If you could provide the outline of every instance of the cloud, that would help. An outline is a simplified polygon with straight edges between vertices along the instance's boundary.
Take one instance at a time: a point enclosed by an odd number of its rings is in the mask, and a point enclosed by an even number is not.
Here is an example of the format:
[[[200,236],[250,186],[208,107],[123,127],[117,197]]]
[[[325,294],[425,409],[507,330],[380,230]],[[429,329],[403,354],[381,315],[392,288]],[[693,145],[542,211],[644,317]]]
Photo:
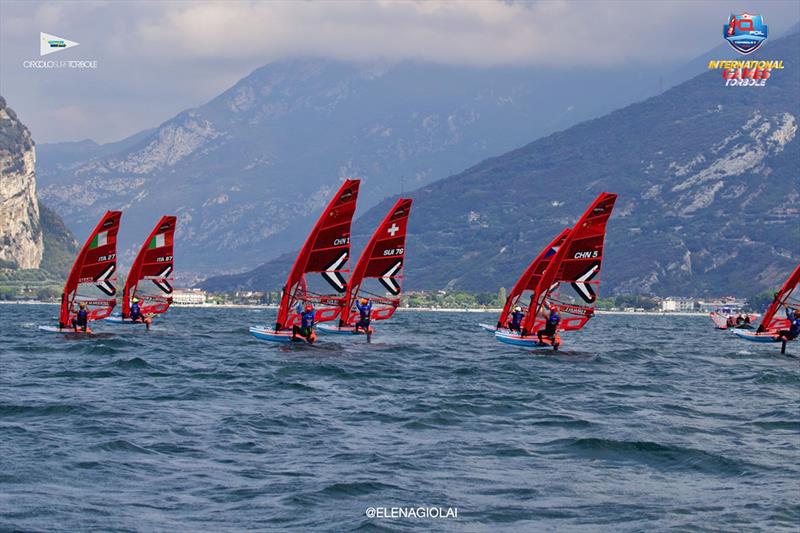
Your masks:
[[[44,2],[1,0],[0,9],[0,92],[39,135],[39,142],[90,137],[104,142],[156,125],[184,109],[205,103],[254,69],[272,61],[302,56],[314,56],[356,61],[387,61],[416,60],[446,64],[485,66],[511,65],[547,68],[617,68],[621,65],[679,65],[722,43],[721,28],[729,12],[750,10],[763,13],[774,37],[800,18],[800,3],[775,1],[718,2],[548,1],[528,2],[483,0],[403,1],[233,1],[223,2],[159,1],[58,1]],[[62,59],[97,59],[101,66],[94,72],[35,72],[21,68],[22,60],[38,58],[38,37],[40,30],[80,42],[80,46],[58,53]],[[82,108],[85,117],[80,123],[53,119],[54,109]]]
[[[696,55],[719,43],[721,29],[730,8],[717,3],[643,2],[618,1],[600,2],[570,2],[557,0],[538,2],[502,2],[486,0],[450,0],[446,1],[314,2],[239,2],[169,3],[160,11],[139,20],[136,29],[141,44],[150,50],[174,58],[213,58],[238,60],[249,57],[325,56],[348,60],[414,59],[454,64],[487,65],[536,65],[605,66],[631,62],[648,63]],[[798,11],[797,4],[780,6],[782,11]]]

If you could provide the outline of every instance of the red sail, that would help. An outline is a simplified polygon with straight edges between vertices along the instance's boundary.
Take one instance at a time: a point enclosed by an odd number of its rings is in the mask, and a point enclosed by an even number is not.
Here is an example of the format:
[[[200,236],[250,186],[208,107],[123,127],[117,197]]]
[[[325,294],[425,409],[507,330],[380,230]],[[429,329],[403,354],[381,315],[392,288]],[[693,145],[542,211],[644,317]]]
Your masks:
[[[798,283],[800,283],[800,263],[797,266],[779,291],[775,295],[773,301],[765,313],[758,329],[759,332],[765,331],[770,332],[789,328],[789,320],[784,316],[778,315],[778,311],[782,308],[787,309],[800,309],[800,291],[798,291]]]
[[[374,320],[384,320],[389,318],[397,308],[402,287],[402,272],[404,260],[405,240],[412,199],[399,198],[372,236],[362,253],[352,273],[340,321],[340,327],[354,325],[360,315],[355,307],[360,295],[367,295],[362,282],[368,278],[376,279],[388,291],[388,296],[373,294],[369,294],[373,305],[370,317]]]
[[[504,307],[498,319],[497,328],[507,327],[509,314],[512,308],[518,305],[522,296],[525,291],[534,291],[546,269],[569,233],[571,229],[567,228],[562,231],[557,237],[547,245],[531,263],[519,279],[507,297]],[[521,305],[526,313],[528,312],[527,303]]]
[[[299,320],[294,308],[300,301],[316,302],[316,322],[325,322],[337,318],[347,285],[342,273],[347,272],[346,267],[350,251],[350,230],[360,184],[359,180],[346,179],[320,216],[316,224],[309,235],[297,258],[284,287],[275,327],[276,331],[289,328]],[[309,273],[320,273],[322,277],[334,290],[335,294],[323,294],[312,292],[308,287],[305,277]]]
[[[72,319],[77,313],[76,302],[86,302],[89,321],[103,319],[109,315],[116,303],[116,289],[113,283],[116,279],[116,239],[122,213],[118,211],[108,211],[100,221],[82,248],[74,263],[67,280],[62,297],[59,321],[60,327],[69,327]]]
[[[142,314],[150,315],[164,313],[172,302],[172,296],[173,289],[171,283],[173,276],[173,250],[174,234],[176,227],[176,216],[163,216],[159,221],[143,244],[136,257],[129,272],[124,288],[122,304],[122,316],[126,318],[130,315],[130,304],[133,297],[139,298],[142,302],[140,306]]]
[[[560,330],[576,330],[582,328],[593,315],[602,261],[606,226],[618,195],[609,193],[601,193],[573,227],[539,281],[534,296],[531,307],[532,312],[527,315],[524,326],[528,332],[535,332],[543,325],[542,314],[546,300],[559,309],[561,315]]]

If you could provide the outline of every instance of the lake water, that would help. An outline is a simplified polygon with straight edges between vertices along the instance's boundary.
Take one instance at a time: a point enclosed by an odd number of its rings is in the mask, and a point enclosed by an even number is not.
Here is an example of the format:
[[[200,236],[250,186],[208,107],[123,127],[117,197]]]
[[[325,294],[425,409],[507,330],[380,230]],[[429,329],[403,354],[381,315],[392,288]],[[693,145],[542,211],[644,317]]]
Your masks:
[[[279,346],[254,340],[246,326],[273,322],[274,310],[174,308],[149,331],[98,325],[92,338],[39,332],[37,325],[55,323],[56,306],[2,305],[0,309],[0,530],[120,531],[410,530],[507,531],[794,530],[800,522],[800,368],[796,357],[781,356],[777,345],[750,344],[713,327],[708,317],[598,315],[583,331],[563,335],[563,351],[534,353],[499,343],[475,325],[496,320],[489,314],[398,312],[390,322],[380,325],[369,346],[362,337],[321,336],[318,345]],[[457,509],[458,517],[382,518],[394,508]],[[800,355],[800,344],[792,343],[787,353]],[[377,508],[378,517],[367,517],[367,508]]]

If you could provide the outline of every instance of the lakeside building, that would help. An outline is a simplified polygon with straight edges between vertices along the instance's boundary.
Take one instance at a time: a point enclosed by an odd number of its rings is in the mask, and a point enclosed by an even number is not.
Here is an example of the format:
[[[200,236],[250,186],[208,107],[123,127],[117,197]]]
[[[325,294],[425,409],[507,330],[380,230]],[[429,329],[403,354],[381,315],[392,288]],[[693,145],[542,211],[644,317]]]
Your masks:
[[[709,312],[721,309],[729,310],[729,312],[737,312],[743,309],[746,305],[746,300],[733,297],[725,297],[709,300],[701,300],[697,302],[699,310],[703,312]]]
[[[207,298],[206,292],[200,289],[177,289],[172,293],[173,302],[178,305],[205,305]]]
[[[690,298],[674,297],[667,297],[661,301],[661,312],[692,312],[696,310],[696,301]]]

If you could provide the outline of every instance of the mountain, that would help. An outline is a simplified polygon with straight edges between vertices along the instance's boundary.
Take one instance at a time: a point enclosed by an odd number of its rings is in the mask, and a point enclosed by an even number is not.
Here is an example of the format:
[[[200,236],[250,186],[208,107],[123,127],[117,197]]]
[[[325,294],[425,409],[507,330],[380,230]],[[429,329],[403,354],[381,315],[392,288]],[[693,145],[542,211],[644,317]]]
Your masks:
[[[657,96],[536,141],[498,157],[487,159],[463,172],[415,190],[407,244],[405,280],[408,289],[460,289],[494,292],[500,286],[509,287],[533,256],[563,227],[573,224],[589,202],[602,190],[621,195],[608,226],[603,292],[690,295],[750,294],[780,283],[800,259],[800,145],[796,134],[800,115],[800,37],[796,34],[772,42],[749,59],[783,59],[785,70],[773,72],[765,87],[725,87],[720,70],[706,72]],[[242,288],[276,289],[283,283],[290,255],[244,274],[211,278],[202,285],[211,290]],[[363,215],[354,226],[354,243],[375,226],[394,200],[390,197]]]
[[[37,269],[41,264],[44,247],[43,237],[39,219],[39,209],[36,192],[35,159],[34,142],[27,127],[21,123],[13,110],[7,106],[4,98],[0,97],[0,243],[0,267],[30,269]]]
[[[58,215],[40,202],[37,193],[35,144],[28,129],[19,119],[13,110],[8,107],[4,98],[0,96],[0,244],[0,269],[3,283],[17,279],[16,273],[23,271],[25,279],[48,279],[65,277],[77,250],[77,243]]]
[[[370,207],[387,196],[425,184],[538,137],[655,93],[658,89],[657,69],[622,67],[603,70],[501,67],[464,67],[414,63],[360,65],[320,59],[296,59],[259,68],[207,104],[182,112],[155,128],[110,145],[98,145],[92,141],[43,146],[40,173],[42,198],[64,217],[69,227],[82,236],[108,208],[125,210],[120,238],[122,261],[131,259],[143,236],[160,214],[173,213],[179,217],[176,250],[179,271],[220,272],[252,267],[300,245],[303,232],[296,228],[310,226],[340,178],[348,176],[364,178],[362,209]]]

